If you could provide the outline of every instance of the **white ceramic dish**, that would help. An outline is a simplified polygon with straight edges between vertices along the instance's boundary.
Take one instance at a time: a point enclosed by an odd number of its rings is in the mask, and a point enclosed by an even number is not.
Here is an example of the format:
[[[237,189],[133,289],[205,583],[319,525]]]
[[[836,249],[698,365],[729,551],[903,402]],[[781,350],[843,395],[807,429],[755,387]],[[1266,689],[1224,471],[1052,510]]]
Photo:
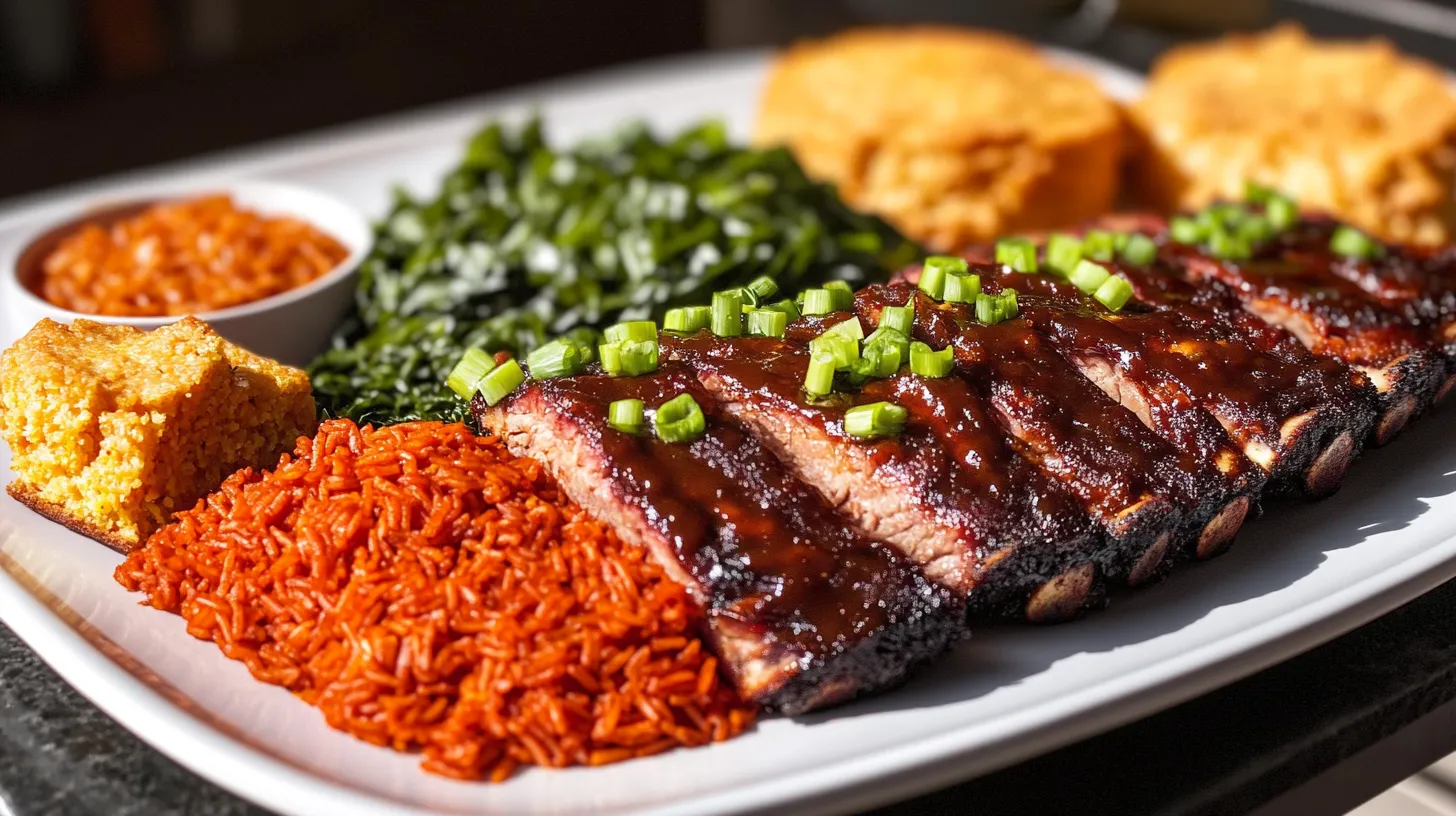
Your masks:
[[[1342,493],[1325,503],[1281,506],[1249,525],[1231,553],[1127,597],[1084,621],[1057,627],[1010,626],[982,631],[953,656],[901,690],[829,712],[796,719],[766,719],[753,734],[719,745],[604,768],[528,772],[504,785],[465,784],[427,776],[412,758],[369,746],[326,728],[318,714],[281,690],[259,684],[210,644],[188,638],[181,619],[141,607],[109,577],[120,557],[46,521],[6,498],[0,500],[0,617],[78,689],[125,726],[185,766],[245,797],[285,814],[718,814],[772,811],[806,814],[854,811],[983,773],[1160,710],[1321,643],[1456,576],[1456,446],[1445,442],[1456,429],[1456,412],[1421,420],[1405,437],[1357,462]],[[762,71],[761,55],[670,61],[583,81],[560,83],[127,179],[122,187],[187,178],[199,183],[262,175],[308,184],[379,214],[395,179],[427,191],[460,154],[462,140],[487,116],[541,108],[555,137],[569,140],[641,114],[662,127],[676,127],[705,115],[724,115],[743,136]],[[0,213],[0,247],[113,187],[107,184],[32,199]],[[1088,59],[1065,58],[1123,96],[1137,91],[1138,78]]]
[[[80,314],[49,303],[33,292],[24,279],[38,271],[39,259],[64,235],[95,217],[124,214],[156,201],[188,198],[215,193],[228,193],[238,206],[270,216],[288,216],[305,221],[341,242],[349,252],[345,259],[327,273],[301,287],[250,303],[200,314],[224,337],[257,353],[295,365],[303,365],[327,347],[331,331],[351,306],[359,264],[372,248],[373,233],[369,223],[359,211],[329,195],[292,184],[252,181],[218,185],[145,185],[132,192],[116,190],[99,197],[77,201],[69,216],[38,228],[29,238],[8,243],[0,257],[0,301],[4,306],[6,326],[22,332],[44,317],[66,323],[78,318],[150,329],[176,321],[177,317],[121,317]],[[7,346],[17,335],[7,331],[2,338]]]

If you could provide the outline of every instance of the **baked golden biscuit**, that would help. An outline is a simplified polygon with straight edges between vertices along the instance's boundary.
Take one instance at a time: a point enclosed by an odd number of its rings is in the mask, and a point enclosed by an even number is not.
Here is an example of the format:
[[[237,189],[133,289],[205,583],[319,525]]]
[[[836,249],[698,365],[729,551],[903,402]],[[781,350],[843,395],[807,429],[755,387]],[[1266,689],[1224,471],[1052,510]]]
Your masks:
[[[302,435],[312,433],[317,421],[307,375],[232,346],[194,317],[148,332],[81,319],[68,326],[44,319],[0,357],[0,431],[11,450],[15,480],[6,488],[13,497],[51,519],[123,552],[133,549],[180,510],[188,509],[240,467],[269,467]]]
[[[946,251],[1013,231],[1067,226],[1107,211],[1114,203],[1122,138],[1121,112],[1091,80],[1052,66],[1033,47],[1008,37],[950,28],[862,29],[789,48],[774,64],[763,92],[755,134],[757,144],[789,146],[809,174],[834,183],[849,205],[881,215],[907,234],[936,249]]]
[[[1456,171],[1456,105],[1445,75],[1433,66],[1398,54],[1389,43],[1314,41],[1296,27],[1282,27],[1258,36],[1239,37],[1173,50],[1155,66],[1146,95],[1132,106],[1130,116],[1135,134],[1130,192],[1140,203],[1165,210],[1199,208],[1219,198],[1241,199],[1248,179],[1292,194],[1304,207],[1328,211],[1390,241],[1448,243],[1456,232],[1456,201],[1452,200]]]

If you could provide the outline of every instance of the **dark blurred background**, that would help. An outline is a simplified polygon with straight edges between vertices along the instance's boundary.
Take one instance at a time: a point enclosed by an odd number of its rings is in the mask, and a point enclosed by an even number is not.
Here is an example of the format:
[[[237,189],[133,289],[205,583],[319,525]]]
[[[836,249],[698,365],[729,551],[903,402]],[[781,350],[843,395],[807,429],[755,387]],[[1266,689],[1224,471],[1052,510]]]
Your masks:
[[[937,20],[1000,28],[1043,41],[1079,47],[1141,70],[1172,42],[1294,17],[1319,35],[1380,35],[1396,39],[1402,47],[1456,68],[1456,0],[515,0],[0,0],[0,198],[99,175],[565,74],[668,54],[775,44],[864,22]]]

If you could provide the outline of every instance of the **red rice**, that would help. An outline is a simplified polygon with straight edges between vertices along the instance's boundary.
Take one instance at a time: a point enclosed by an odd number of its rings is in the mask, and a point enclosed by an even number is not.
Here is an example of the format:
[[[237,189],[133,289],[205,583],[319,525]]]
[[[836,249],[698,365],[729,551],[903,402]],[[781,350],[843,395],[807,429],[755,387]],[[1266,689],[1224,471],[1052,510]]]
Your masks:
[[[694,608],[685,591],[645,556],[567,500],[535,461],[512,457],[494,437],[476,437],[461,424],[411,423],[374,429],[335,419],[324,423],[272,472],[241,471],[131,554],[116,572],[116,579],[156,608],[181,613],[192,636],[213,640],[228,657],[244,662],[257,679],[286,687],[320,709],[329,724],[372,743],[423,752],[426,770],[458,778],[507,779],[519,765],[596,765],[729,738],[751,724],[754,711],[718,679],[717,660],[702,649]]]

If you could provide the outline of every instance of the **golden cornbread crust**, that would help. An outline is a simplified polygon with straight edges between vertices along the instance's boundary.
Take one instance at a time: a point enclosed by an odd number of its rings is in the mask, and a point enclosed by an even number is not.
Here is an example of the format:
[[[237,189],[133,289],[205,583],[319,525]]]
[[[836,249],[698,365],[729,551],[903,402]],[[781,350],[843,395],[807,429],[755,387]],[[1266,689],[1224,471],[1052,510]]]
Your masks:
[[[45,319],[0,357],[0,430],[10,448],[16,480],[7,488],[10,495],[46,516],[123,552],[136,547],[180,509],[188,509],[242,466],[268,467],[302,435],[314,432],[315,410],[306,374],[229,345],[198,319],[187,318],[151,332],[81,320],[67,326]]]
[[[1123,138],[1121,112],[1091,80],[1050,65],[1035,48],[1012,38],[952,28],[861,29],[789,48],[774,63],[761,100],[754,138],[761,145],[788,145],[810,175],[834,183],[850,205],[878,213],[910,236],[946,252],[1010,232],[1068,226],[1103,213],[1115,204]]]
[[[1140,204],[1164,210],[1199,208],[1217,199],[1241,199],[1248,179],[1294,195],[1304,207],[1331,212],[1389,241],[1444,244],[1456,236],[1456,103],[1444,74],[1432,65],[1400,54],[1386,41],[1316,41],[1296,27],[1285,26],[1257,36],[1236,37],[1173,50],[1156,64],[1146,93],[1129,111],[1133,134],[1130,193]]]

